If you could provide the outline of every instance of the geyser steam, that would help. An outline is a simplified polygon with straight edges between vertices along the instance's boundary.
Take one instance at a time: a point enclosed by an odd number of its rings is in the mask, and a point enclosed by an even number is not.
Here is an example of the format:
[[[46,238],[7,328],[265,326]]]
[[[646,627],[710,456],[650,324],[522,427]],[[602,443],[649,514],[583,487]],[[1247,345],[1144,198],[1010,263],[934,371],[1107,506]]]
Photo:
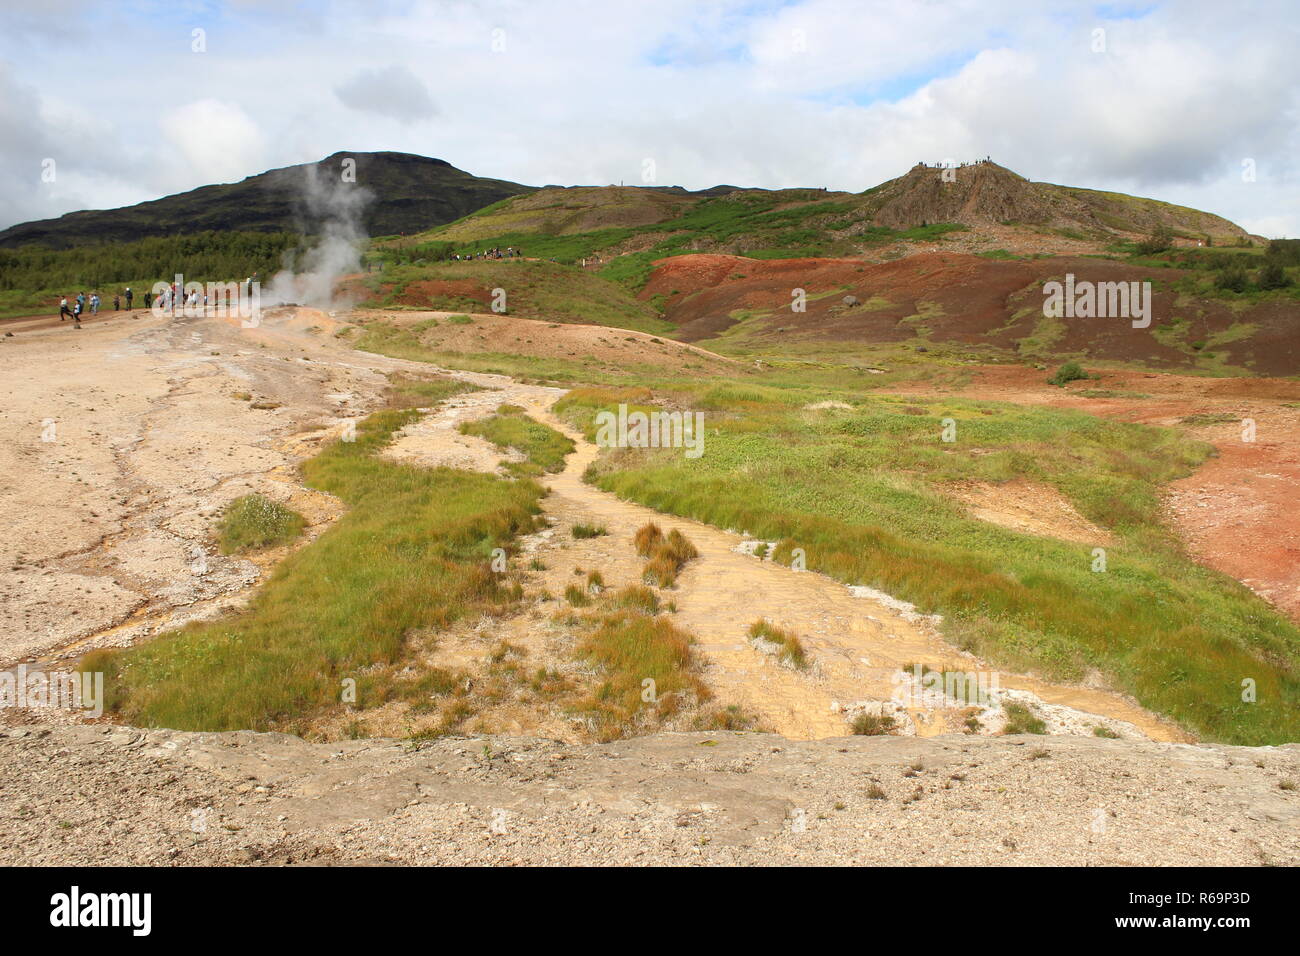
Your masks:
[[[340,276],[359,271],[361,248],[367,236],[362,223],[362,212],[374,194],[355,183],[354,168],[345,164],[337,176],[314,165],[306,166],[300,187],[299,228],[304,235],[315,235],[318,241],[297,253],[297,271],[286,261],[285,268],[274,276],[262,292],[263,304],[270,305],[292,303],[324,309],[336,308],[342,305],[334,298],[334,285]]]

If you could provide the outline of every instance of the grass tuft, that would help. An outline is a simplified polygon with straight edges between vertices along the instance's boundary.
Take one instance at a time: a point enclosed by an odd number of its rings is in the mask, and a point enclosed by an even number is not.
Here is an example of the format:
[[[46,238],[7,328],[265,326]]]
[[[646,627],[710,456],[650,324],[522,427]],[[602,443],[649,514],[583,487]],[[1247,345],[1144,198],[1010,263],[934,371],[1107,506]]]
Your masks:
[[[765,619],[758,619],[752,623],[748,630],[750,641],[762,641],[778,645],[778,659],[797,669],[805,669],[807,665],[806,654],[801,642],[793,632],[775,625]]]
[[[608,740],[627,735],[642,720],[664,720],[691,706],[708,700],[711,695],[696,673],[698,666],[691,649],[692,638],[665,617],[647,615],[641,608],[622,607],[599,613],[590,623],[591,629],[579,647],[580,653],[601,667],[604,678],[584,707],[592,714],[598,739]]]
[[[305,520],[301,514],[259,494],[249,494],[234,500],[227,507],[218,528],[219,548],[223,555],[259,550],[289,543],[297,538],[305,528]]]
[[[1006,723],[1003,730],[1003,734],[1030,734],[1041,735],[1047,732],[1046,724],[1025,705],[1017,702],[1008,702],[1003,705],[1003,710],[1006,717]]]
[[[650,522],[638,529],[634,537],[634,544],[637,554],[646,559],[651,556],[664,538],[662,531],[656,523]]]
[[[679,573],[686,563],[698,557],[699,552],[678,529],[672,529],[666,537],[653,522],[640,528],[633,539],[639,554],[651,557],[643,571],[643,579],[646,583],[656,585],[661,588],[668,588],[673,586]]]

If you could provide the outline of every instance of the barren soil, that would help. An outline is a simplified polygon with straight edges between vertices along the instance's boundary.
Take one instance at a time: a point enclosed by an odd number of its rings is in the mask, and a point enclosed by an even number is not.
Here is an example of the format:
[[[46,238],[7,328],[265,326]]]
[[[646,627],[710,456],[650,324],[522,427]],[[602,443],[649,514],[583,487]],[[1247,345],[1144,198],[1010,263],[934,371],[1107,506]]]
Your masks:
[[[416,747],[387,739],[314,744],[281,734],[195,734],[86,726],[0,729],[0,814],[7,837],[0,846],[0,864],[305,865],[406,863],[456,865],[791,865],[1296,865],[1300,860],[1300,795],[1280,785],[1300,775],[1300,746],[1253,748],[1178,745],[1072,737],[937,738],[859,737],[796,743],[761,734],[661,734],[604,745],[577,746],[533,738],[444,739]]]

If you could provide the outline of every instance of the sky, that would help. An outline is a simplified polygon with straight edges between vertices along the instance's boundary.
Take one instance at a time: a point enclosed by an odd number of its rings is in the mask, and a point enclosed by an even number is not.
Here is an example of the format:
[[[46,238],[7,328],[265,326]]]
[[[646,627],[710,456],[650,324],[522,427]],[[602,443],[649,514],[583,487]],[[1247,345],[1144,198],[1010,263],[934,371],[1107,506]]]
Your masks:
[[[529,184],[816,186],[857,192],[899,175],[918,162],[966,161],[988,156],[1030,179],[1142,195],[1214,212],[1266,237],[1300,236],[1300,4],[1297,0],[1070,3],[1053,0],[561,0],[140,0],[0,0],[0,227],[80,209],[116,207],[321,158],[337,151],[397,150],[441,158],[471,173]]]

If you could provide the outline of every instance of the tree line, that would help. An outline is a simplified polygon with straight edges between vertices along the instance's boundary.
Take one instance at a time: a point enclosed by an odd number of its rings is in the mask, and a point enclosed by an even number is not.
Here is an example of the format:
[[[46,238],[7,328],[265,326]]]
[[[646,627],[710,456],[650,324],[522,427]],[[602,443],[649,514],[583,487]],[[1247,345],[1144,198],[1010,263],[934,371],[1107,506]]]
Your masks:
[[[0,250],[0,291],[105,288],[132,281],[169,279],[178,271],[197,281],[238,280],[256,273],[266,278],[293,260],[303,251],[304,237],[292,232],[231,232],[205,231],[183,235],[147,238],[128,242],[113,241],[56,250],[34,245]]]

